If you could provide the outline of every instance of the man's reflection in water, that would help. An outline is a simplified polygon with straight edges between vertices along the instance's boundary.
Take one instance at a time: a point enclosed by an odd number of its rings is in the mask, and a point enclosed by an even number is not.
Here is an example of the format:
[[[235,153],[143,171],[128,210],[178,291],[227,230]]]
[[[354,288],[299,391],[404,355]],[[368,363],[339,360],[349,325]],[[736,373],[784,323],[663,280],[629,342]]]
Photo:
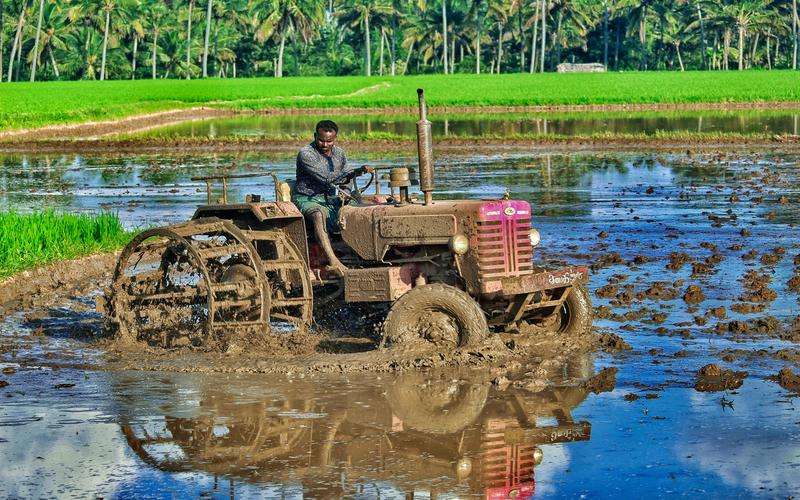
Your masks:
[[[403,374],[381,386],[344,393],[336,403],[316,404],[313,394],[324,394],[325,388],[293,383],[285,392],[309,397],[288,397],[277,403],[274,397],[239,403],[236,389],[218,384],[200,389],[200,416],[172,416],[166,410],[160,425],[121,423],[127,443],[144,462],[163,471],[201,471],[239,481],[258,483],[302,485],[303,494],[315,498],[368,494],[372,487],[413,498],[414,493],[478,495],[488,498],[522,498],[532,496],[535,490],[534,469],[542,461],[549,444],[590,439],[590,423],[573,421],[571,411],[585,400],[589,392],[576,376],[586,378],[591,361],[584,359],[572,364],[582,374],[566,371],[546,389],[535,393],[511,387],[499,391],[485,379],[448,370]]]

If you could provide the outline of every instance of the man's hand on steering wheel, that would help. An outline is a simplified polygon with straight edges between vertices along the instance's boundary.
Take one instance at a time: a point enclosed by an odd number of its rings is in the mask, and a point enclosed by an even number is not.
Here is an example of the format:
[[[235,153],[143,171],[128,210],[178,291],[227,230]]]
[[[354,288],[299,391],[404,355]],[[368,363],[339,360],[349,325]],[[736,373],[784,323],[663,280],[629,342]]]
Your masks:
[[[362,166],[348,173],[343,180],[344,182],[339,184],[338,189],[340,196],[342,196],[345,202],[346,202],[350,199],[360,200],[361,192],[369,187],[373,182],[375,178],[375,168],[365,165]],[[368,173],[371,174],[371,178],[363,188],[360,188],[355,181],[355,178]],[[352,188],[348,185],[352,182]]]

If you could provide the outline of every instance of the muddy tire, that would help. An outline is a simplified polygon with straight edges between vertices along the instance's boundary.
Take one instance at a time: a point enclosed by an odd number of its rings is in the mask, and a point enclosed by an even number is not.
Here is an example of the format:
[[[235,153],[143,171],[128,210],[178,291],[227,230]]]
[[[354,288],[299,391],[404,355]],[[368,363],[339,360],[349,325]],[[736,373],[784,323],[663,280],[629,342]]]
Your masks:
[[[386,397],[393,414],[401,420],[405,427],[426,433],[444,435],[458,432],[475,422],[486,404],[490,389],[488,384],[476,384],[453,379],[452,375],[445,373],[430,375],[418,373],[408,373],[397,378],[386,390]]]
[[[561,318],[558,322],[558,333],[571,336],[581,336],[590,335],[593,321],[593,309],[589,293],[585,285],[580,284],[573,287],[566,299],[559,312]]]
[[[418,286],[399,298],[392,306],[383,324],[383,345],[427,345],[441,351],[475,345],[484,340],[488,332],[488,328],[485,316],[479,305],[465,292],[452,286],[438,283]]]

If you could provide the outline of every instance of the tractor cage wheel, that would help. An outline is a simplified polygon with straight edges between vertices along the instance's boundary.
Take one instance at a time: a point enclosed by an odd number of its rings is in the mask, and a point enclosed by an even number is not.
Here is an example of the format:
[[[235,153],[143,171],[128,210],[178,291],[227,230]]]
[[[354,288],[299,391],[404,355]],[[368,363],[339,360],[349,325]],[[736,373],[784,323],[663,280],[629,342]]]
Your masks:
[[[166,347],[183,344],[208,347],[224,339],[232,331],[255,329],[264,334],[269,329],[270,291],[263,266],[254,246],[246,235],[230,221],[205,217],[181,224],[148,230],[135,237],[123,250],[114,273],[110,311],[119,329],[119,335],[130,340],[141,340]],[[253,269],[253,279],[227,283],[223,278],[227,269],[243,265]]]

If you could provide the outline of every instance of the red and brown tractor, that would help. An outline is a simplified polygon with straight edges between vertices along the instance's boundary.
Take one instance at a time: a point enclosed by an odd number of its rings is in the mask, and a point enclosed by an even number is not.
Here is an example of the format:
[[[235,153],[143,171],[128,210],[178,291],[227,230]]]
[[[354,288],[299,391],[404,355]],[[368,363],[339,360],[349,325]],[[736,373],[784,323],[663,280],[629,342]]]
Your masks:
[[[383,316],[381,345],[428,342],[438,349],[450,349],[479,344],[491,331],[507,334],[542,331],[579,335],[590,332],[593,313],[587,288],[587,267],[545,268],[535,265],[534,252],[541,236],[532,226],[532,212],[528,201],[508,199],[464,200],[434,199],[434,170],[431,129],[423,92],[419,90],[418,140],[420,197],[410,194],[411,180],[408,168],[393,168],[389,173],[389,193],[383,194],[376,173],[361,190],[354,182],[338,191],[344,203],[339,213],[340,234],[334,235],[334,250],[348,269],[342,277],[326,272],[326,261],[299,210],[291,201],[291,182],[282,182],[272,173],[211,176],[196,179],[206,182],[208,204],[199,206],[189,222],[143,231],[122,251],[108,296],[107,311],[121,336],[167,347],[186,345],[201,347],[223,346],[239,332],[247,331],[265,335],[280,334],[282,322],[308,328],[316,315],[350,304],[370,305]],[[254,193],[240,203],[228,202],[227,188],[230,178],[272,175],[275,185],[275,201],[266,201]],[[213,182],[222,182],[222,197],[213,202]],[[375,194],[363,193],[372,184]]]

